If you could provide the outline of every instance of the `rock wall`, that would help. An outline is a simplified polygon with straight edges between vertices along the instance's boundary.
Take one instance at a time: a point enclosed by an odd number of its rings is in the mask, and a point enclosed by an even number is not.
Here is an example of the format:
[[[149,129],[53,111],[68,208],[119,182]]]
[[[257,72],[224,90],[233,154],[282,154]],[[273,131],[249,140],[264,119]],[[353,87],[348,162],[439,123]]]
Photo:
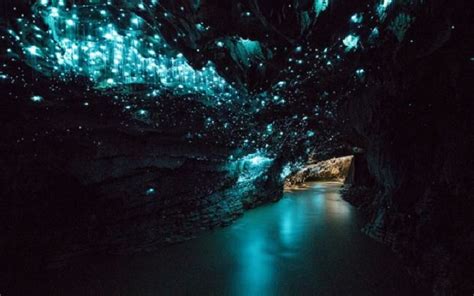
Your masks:
[[[360,186],[356,184],[345,192],[346,198],[362,207],[369,214],[370,222],[364,230],[372,237],[391,246],[395,252],[403,257],[411,273],[422,283],[426,283],[436,295],[466,295],[474,291],[473,266],[474,233],[472,215],[474,211],[472,199],[473,183],[473,162],[470,153],[474,149],[473,125],[473,103],[472,99],[474,70],[469,48],[473,48],[473,39],[467,32],[473,29],[472,14],[460,8],[460,2],[453,4],[441,1],[431,1],[426,9],[417,17],[418,23],[406,38],[394,51],[378,51],[371,61],[381,64],[378,74],[367,81],[367,89],[359,92],[356,99],[348,102],[345,111],[352,135],[358,135],[357,143],[364,143],[365,156],[370,174],[375,182],[375,186]]]
[[[69,103],[82,99],[71,93],[66,100],[56,97],[41,105],[31,101],[23,91],[6,86],[4,90],[15,92],[19,100],[5,100],[1,102],[2,140],[0,144],[0,165],[4,168],[0,173],[0,228],[2,235],[0,242],[0,258],[2,262],[0,287],[8,287],[24,275],[40,271],[45,268],[60,266],[79,256],[98,252],[117,253],[153,250],[162,245],[180,242],[193,238],[201,232],[229,224],[248,209],[265,202],[278,200],[282,196],[283,184],[279,176],[281,165],[278,161],[268,161],[268,165],[254,168],[259,172],[241,181],[240,159],[235,155],[245,155],[245,151],[236,152],[234,147],[218,143],[217,134],[212,139],[215,143],[187,137],[188,131],[198,131],[201,127],[189,117],[185,127],[179,125],[179,116],[167,122],[175,128],[165,126],[158,128],[145,120],[123,121],[122,106],[114,106],[108,97],[88,97],[88,101],[96,106],[92,109],[80,103]],[[184,110],[174,111],[184,114]]]
[[[306,165],[303,169],[292,175],[285,180],[285,187],[289,188],[291,187],[300,185],[306,182],[315,181],[330,181],[345,182],[350,172],[352,164],[353,156],[345,156],[347,157],[333,158],[328,160],[317,162],[314,164]]]

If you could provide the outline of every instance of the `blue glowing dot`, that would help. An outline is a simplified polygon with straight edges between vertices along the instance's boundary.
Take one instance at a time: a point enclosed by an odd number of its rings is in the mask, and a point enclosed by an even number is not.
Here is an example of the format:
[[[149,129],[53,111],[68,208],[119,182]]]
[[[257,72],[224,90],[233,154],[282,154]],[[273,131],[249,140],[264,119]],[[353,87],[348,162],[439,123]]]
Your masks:
[[[75,24],[74,20],[70,19],[68,19],[67,21],[66,19],[66,24],[69,26],[74,26]]]
[[[370,38],[373,39],[377,38],[378,37],[380,33],[378,28],[376,26],[372,31],[370,35]]]
[[[204,31],[205,29],[204,25],[202,23],[198,23],[197,25],[196,23],[196,28],[200,31]]]
[[[137,113],[142,116],[144,116],[148,114],[148,111],[143,109],[139,109]]]
[[[346,47],[346,52],[353,50],[354,50],[357,48],[360,38],[359,36],[353,35],[351,34],[349,35],[343,39],[343,43]]]
[[[27,47],[26,50],[32,55],[39,56],[41,55],[41,51],[38,47],[33,45],[34,46]]]
[[[365,70],[363,69],[357,69],[356,71],[356,75],[359,77],[361,77],[365,74]]]
[[[156,194],[156,189],[152,187],[149,188],[145,191],[146,195],[152,195]]]
[[[50,16],[54,18],[60,17],[59,16],[59,9],[55,7],[52,7],[51,9]]]
[[[273,130],[273,124],[268,124],[266,128],[269,133],[270,131],[270,134]]]
[[[140,19],[136,17],[133,17],[131,22],[135,25],[139,25],[140,21]]]
[[[45,99],[41,96],[35,95],[36,96],[32,96],[31,99],[33,102],[40,102],[44,100]]]
[[[363,17],[362,14],[358,13],[357,13],[353,15],[352,14],[351,21],[351,22],[356,23],[361,23],[363,21]]]

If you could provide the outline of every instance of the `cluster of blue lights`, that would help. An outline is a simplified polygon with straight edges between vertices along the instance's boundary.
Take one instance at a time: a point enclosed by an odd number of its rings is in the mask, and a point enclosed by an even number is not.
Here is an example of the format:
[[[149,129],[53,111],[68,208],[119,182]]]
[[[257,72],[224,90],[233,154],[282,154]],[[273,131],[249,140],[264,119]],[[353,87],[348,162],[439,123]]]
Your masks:
[[[268,168],[270,167],[274,160],[267,155],[265,151],[257,151],[257,152],[244,156],[237,160],[231,162],[231,170],[238,172],[239,176],[238,183],[246,182],[250,182],[256,179],[265,173]]]
[[[18,20],[21,29],[21,33],[9,32],[20,41],[28,62],[31,66],[48,75],[55,74],[65,79],[79,75],[89,78],[98,89],[118,88],[124,86],[143,84],[171,90],[176,93],[198,93],[223,98],[235,97],[237,92],[216,71],[214,65],[210,62],[204,68],[196,70],[191,66],[183,55],[172,50],[162,37],[158,29],[150,26],[145,19],[132,12],[116,10],[109,0],[100,5],[94,0],[90,0],[67,7],[62,0],[42,0],[34,6],[34,14],[40,17],[47,26],[47,30],[43,30],[23,19]],[[159,3],[153,1],[147,4],[140,3],[143,10]],[[20,38],[28,33],[32,38]]]
[[[335,90],[319,89],[318,81],[328,73],[340,72],[345,59],[371,45],[389,27],[401,41],[414,19],[407,14],[401,14],[395,18],[386,18],[394,0],[376,0],[375,5],[353,14],[349,19],[347,32],[334,43],[323,49],[301,39],[285,51],[288,55],[284,57],[279,75],[272,86],[252,94],[241,92],[219,75],[211,60],[202,68],[193,68],[184,54],[177,51],[165,39],[159,28],[163,27],[153,15],[160,5],[159,0],[85,0],[77,1],[55,0],[39,0],[32,6],[33,16],[19,18],[7,32],[14,44],[5,51],[10,57],[23,59],[33,68],[46,76],[63,81],[74,81],[78,76],[88,79],[96,90],[106,90],[120,97],[126,111],[135,118],[153,121],[162,116],[153,116],[161,110],[151,109],[154,97],[157,102],[164,92],[176,95],[197,94],[211,104],[216,114],[208,115],[205,111],[189,108],[190,113],[201,112],[203,123],[203,131],[187,135],[186,139],[204,138],[215,133],[230,134],[236,130],[246,130],[231,140],[233,145],[252,153],[231,161],[239,175],[238,182],[250,182],[262,175],[272,164],[282,146],[311,145],[316,137],[317,126],[312,126],[308,123],[321,116],[331,117],[331,98],[342,95]],[[245,69],[264,69],[267,61],[279,48],[269,48],[266,42],[233,36],[224,36],[209,43],[211,48],[220,54],[229,55],[238,67]],[[300,114],[283,114],[281,118],[265,117],[267,121],[260,125],[250,121],[256,114],[283,109],[282,106],[297,105],[308,98],[302,98],[299,86],[309,82],[314,89],[315,104],[306,106]],[[367,68],[352,68],[349,73],[359,85],[364,85],[371,70]],[[312,14],[318,16],[329,10],[330,0],[312,0]],[[40,92],[26,96],[39,107],[50,98]],[[281,179],[286,178],[295,168],[294,163],[282,167]],[[202,22],[194,25],[198,32],[206,32],[213,29]],[[0,81],[14,80],[11,73],[0,72]],[[146,96],[130,96],[136,89],[147,92]],[[151,187],[145,190],[145,195],[155,195],[155,189]],[[243,12],[242,17],[253,18],[253,13]],[[172,11],[163,13],[165,17],[173,18]],[[391,20],[392,24],[385,25],[384,20]],[[89,106],[90,99],[83,106]],[[326,105],[322,109],[318,104]]]

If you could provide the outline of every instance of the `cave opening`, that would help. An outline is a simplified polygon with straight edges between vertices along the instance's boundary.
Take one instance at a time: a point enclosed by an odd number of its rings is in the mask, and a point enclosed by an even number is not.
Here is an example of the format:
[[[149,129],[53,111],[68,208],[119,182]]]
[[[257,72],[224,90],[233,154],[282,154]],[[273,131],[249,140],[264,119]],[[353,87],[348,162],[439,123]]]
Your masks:
[[[297,188],[300,186],[304,187],[305,183],[321,181],[333,182],[350,185],[355,181],[356,170],[354,156],[350,154],[350,156],[335,157],[327,160],[319,161],[310,158],[303,167],[294,173],[287,176],[284,182],[285,189]]]
[[[319,0],[202,0],[5,0],[0,3],[0,156],[0,262],[0,294],[94,295],[221,294],[430,295],[466,295],[472,293],[473,240],[472,161],[468,154],[474,149],[473,123],[473,9],[463,0],[371,0],[357,1]]]

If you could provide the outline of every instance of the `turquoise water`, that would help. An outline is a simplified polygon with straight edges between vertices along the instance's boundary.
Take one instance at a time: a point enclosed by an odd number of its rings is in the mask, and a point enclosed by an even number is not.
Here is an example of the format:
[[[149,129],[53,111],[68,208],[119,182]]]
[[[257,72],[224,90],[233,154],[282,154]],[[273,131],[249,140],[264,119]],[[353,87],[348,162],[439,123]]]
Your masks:
[[[249,211],[232,225],[184,243],[163,248],[159,252],[129,256],[102,257],[92,263],[76,264],[60,274],[50,276],[52,290],[59,295],[247,295],[414,295],[407,274],[388,248],[371,240],[360,232],[362,224],[360,214],[339,196],[339,183],[311,183],[308,189],[288,192],[281,201]]]

